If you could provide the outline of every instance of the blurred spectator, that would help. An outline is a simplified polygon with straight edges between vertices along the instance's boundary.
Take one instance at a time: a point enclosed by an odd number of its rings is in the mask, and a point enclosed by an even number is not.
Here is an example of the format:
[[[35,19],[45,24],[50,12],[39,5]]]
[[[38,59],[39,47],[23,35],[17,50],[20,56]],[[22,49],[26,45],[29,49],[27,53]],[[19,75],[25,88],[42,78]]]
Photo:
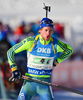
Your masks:
[[[24,34],[28,34],[29,36],[33,36],[34,34],[34,32],[32,28],[33,24],[34,23],[27,23],[24,28]]]
[[[11,46],[15,45],[18,41],[18,35],[16,38],[14,35],[14,30],[8,25],[10,24],[5,24],[4,26],[4,30],[5,30],[8,42],[12,45]],[[14,37],[15,37],[15,38],[14,39]]]
[[[72,59],[75,60],[83,60],[83,18],[81,16],[77,16],[73,19],[75,20],[72,20],[71,27],[71,39],[72,45],[74,52],[72,56]]]
[[[4,29],[8,36],[8,34],[13,34],[13,30],[12,29],[9,25],[10,24],[5,24],[4,27]]]
[[[24,32],[25,22],[23,20],[21,23],[14,32],[15,34],[22,35]]]
[[[27,23],[24,28],[23,31],[23,33],[21,37],[20,36],[20,41],[21,41],[27,37],[32,36],[36,35],[35,34],[32,28],[33,27],[33,23]]]
[[[8,78],[10,73],[9,72],[9,67],[7,61],[7,51],[11,48],[11,44],[9,43],[7,39],[7,34],[5,30],[4,32],[4,26],[2,22],[0,20],[0,63],[1,69],[3,76],[3,80],[6,86],[7,86],[8,82]]]
[[[54,26],[54,33],[52,35],[53,37],[58,38],[58,34],[55,29],[55,24]]]
[[[1,21],[0,22],[0,42],[1,40],[6,38],[6,33],[3,29],[3,25]]]
[[[12,46],[11,45],[7,40],[7,35],[5,31],[3,29],[3,24],[4,23],[0,22],[0,58],[6,58],[8,56],[6,54],[8,49]]]
[[[40,26],[40,21],[36,21],[38,22],[34,23],[32,28],[36,36],[37,34],[38,36],[39,24]]]
[[[64,25],[59,23],[55,23],[54,28],[55,32],[57,33],[58,37],[63,38],[64,38]]]

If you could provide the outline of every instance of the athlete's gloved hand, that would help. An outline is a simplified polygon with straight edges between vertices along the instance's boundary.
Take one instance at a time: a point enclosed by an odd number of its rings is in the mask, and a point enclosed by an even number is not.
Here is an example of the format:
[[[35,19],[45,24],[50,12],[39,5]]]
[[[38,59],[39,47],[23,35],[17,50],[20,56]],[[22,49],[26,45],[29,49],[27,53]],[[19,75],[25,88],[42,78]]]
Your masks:
[[[53,66],[55,66],[59,64],[59,62],[57,60],[57,59],[53,61]]]
[[[21,78],[21,75],[19,71],[17,70],[16,70],[12,72],[12,77],[9,78],[10,83],[11,82],[16,81]]]

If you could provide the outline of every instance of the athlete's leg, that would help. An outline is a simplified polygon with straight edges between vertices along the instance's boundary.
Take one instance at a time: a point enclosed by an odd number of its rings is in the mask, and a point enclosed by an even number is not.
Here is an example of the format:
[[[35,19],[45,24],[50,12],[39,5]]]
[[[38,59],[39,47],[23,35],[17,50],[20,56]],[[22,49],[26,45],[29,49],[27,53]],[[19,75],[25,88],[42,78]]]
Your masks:
[[[40,98],[40,100],[53,100],[54,96],[53,98],[53,94],[51,86],[49,86],[37,83],[37,92]],[[43,81],[50,82],[50,78],[38,78],[38,79]]]
[[[31,100],[32,98],[36,93],[36,83],[32,82],[27,82],[25,83],[24,81],[24,85],[23,85],[18,97],[18,100]]]
[[[40,100],[53,100],[54,96],[53,98],[52,88],[49,86],[44,85],[40,84],[37,86],[37,92],[40,98]]]

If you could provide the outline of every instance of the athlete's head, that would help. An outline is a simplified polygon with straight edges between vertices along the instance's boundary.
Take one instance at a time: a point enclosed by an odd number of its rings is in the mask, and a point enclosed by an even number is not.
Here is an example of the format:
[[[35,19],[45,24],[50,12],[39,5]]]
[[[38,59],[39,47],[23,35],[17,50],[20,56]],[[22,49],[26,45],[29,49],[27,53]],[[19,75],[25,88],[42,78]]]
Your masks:
[[[40,29],[44,27],[48,26],[53,28],[53,21],[51,19],[47,18],[43,18],[40,23],[39,29]]]
[[[53,21],[51,19],[47,18],[43,18],[41,21],[39,29],[39,32],[41,36],[44,40],[48,41],[53,33]]]

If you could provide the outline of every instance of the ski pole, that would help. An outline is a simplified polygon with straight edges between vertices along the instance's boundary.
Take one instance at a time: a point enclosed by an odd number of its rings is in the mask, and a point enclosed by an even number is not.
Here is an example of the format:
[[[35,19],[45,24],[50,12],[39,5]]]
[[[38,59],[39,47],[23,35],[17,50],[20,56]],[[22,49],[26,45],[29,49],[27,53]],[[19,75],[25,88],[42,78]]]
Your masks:
[[[44,81],[39,80],[34,78],[22,75],[21,79],[25,79],[31,81],[45,85],[52,86],[52,87],[61,89],[71,92],[78,94],[83,95],[83,92],[70,88],[59,85],[51,83]],[[9,81],[12,82],[14,82],[14,78],[12,76]]]
[[[26,76],[23,75],[22,78],[28,80],[29,80],[42,84],[50,86],[61,89],[71,92],[76,93],[82,95],[83,95],[83,92],[73,89],[59,85],[47,82],[36,79]]]

